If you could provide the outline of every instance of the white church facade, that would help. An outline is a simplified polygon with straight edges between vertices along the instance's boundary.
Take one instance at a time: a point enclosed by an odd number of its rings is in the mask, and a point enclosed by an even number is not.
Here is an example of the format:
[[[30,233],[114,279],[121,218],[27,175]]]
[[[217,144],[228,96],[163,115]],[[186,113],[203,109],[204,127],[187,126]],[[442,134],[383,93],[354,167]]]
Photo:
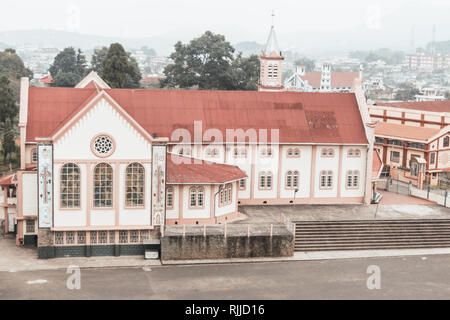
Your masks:
[[[109,255],[142,253],[142,243],[148,238],[158,238],[164,225],[215,224],[233,220],[241,216],[239,205],[340,204],[344,203],[369,204],[372,196],[373,128],[367,125],[370,119],[362,88],[358,87],[351,93],[277,92],[281,85],[281,65],[270,65],[270,60],[282,55],[272,50],[265,57],[269,64],[262,64],[260,92],[112,89],[93,72],[75,88],[44,88],[30,87],[27,78],[22,78],[20,109],[21,167],[17,174],[17,211],[14,219],[17,226],[16,243],[22,245],[26,237],[37,235],[40,258],[70,255]]]

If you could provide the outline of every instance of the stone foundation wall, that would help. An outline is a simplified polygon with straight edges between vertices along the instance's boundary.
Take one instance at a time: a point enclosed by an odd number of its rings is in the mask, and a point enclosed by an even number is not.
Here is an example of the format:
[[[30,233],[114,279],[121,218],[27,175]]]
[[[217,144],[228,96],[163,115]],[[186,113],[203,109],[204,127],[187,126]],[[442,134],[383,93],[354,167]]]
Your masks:
[[[159,250],[159,246],[145,246],[142,244],[123,244],[101,245],[53,245],[54,236],[54,232],[47,229],[38,229],[38,259],[45,259],[67,257],[80,257],[103,256],[140,255],[144,255],[146,249]],[[150,238],[157,239],[160,235],[159,227],[150,232]]]
[[[223,235],[184,235],[165,235],[161,240],[161,256],[162,260],[175,260],[208,259],[241,258],[266,257],[277,257],[292,256],[294,252],[293,239],[293,235],[286,230],[286,232],[271,235],[253,235],[249,237],[246,235],[230,235],[226,237]]]

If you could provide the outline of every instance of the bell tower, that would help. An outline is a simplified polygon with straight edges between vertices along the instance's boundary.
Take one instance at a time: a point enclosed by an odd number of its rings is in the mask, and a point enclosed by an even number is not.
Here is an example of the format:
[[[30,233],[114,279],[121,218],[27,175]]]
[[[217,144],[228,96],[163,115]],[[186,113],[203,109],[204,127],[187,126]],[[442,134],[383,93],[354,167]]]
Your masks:
[[[272,24],[268,39],[265,47],[262,51],[260,57],[260,75],[258,91],[284,91],[284,88],[282,84],[282,62],[284,58],[281,51],[279,49],[275,32],[274,25],[274,13],[272,13]]]

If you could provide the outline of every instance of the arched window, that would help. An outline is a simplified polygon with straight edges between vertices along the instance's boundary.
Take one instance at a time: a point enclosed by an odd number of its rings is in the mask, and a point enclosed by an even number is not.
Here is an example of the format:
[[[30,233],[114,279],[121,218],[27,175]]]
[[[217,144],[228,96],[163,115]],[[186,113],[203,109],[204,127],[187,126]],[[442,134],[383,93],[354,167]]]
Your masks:
[[[60,204],[62,208],[80,208],[80,170],[77,164],[69,163],[64,165],[61,169],[60,195],[61,199]]]
[[[233,150],[233,157],[238,158],[246,158],[247,154],[246,149],[245,147],[235,147]]]
[[[271,157],[273,153],[271,147],[262,147],[260,153],[261,157]]]
[[[209,147],[207,150],[207,155],[210,157],[218,157],[219,155],[219,150],[217,148],[213,147]]]
[[[287,151],[287,157],[291,158],[292,157],[298,157],[300,156],[300,152],[299,148],[289,148]]]
[[[448,136],[446,136],[443,140],[443,146],[444,148],[449,147],[450,143],[450,137]]]
[[[246,188],[246,179],[241,179],[239,182],[239,189],[241,190],[245,190]]]
[[[271,189],[272,187],[272,172],[268,171],[261,171],[259,175],[259,188],[262,189]]]
[[[320,174],[320,189],[328,189],[332,188],[333,184],[333,171],[329,170],[327,171],[321,171]]]
[[[359,171],[357,170],[351,170],[347,172],[347,174],[346,187],[349,189],[357,189],[359,186]]]
[[[203,187],[192,187],[190,190],[190,200],[189,205],[190,203],[190,208],[203,208],[204,204],[204,191]]]
[[[291,189],[298,188],[299,186],[299,172],[297,171],[288,171],[286,174],[286,189]]]
[[[166,205],[167,209],[172,209],[173,207],[173,200],[174,202],[173,195],[173,187],[168,187],[166,190]]]
[[[38,158],[37,152],[37,148],[33,148],[31,152],[31,162],[36,163]]]
[[[95,166],[93,179],[94,187],[94,207],[113,207],[113,169],[109,164],[101,163]]]
[[[334,149],[330,148],[323,148],[325,149],[321,149],[321,156],[324,157],[334,157]]]
[[[144,206],[144,197],[145,175],[145,169],[141,164],[137,163],[133,163],[128,165],[126,169],[126,206],[131,207],[137,207]]]
[[[349,149],[347,153],[347,156],[350,157],[360,157],[361,154],[360,149]]]
[[[220,206],[228,205],[232,203],[232,184],[228,184],[222,188],[220,192],[219,203]]]

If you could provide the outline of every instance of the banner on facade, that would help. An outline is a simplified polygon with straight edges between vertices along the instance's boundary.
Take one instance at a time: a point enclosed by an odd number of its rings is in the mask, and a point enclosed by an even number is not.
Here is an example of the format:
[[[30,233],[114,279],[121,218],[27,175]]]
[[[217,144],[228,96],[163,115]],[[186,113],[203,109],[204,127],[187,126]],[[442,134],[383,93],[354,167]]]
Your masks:
[[[156,226],[164,224],[165,218],[165,195],[166,173],[166,145],[153,145],[152,148],[152,225]]]
[[[53,147],[50,145],[38,145],[38,168],[37,172],[38,176],[38,222],[39,228],[51,228],[53,220]]]

